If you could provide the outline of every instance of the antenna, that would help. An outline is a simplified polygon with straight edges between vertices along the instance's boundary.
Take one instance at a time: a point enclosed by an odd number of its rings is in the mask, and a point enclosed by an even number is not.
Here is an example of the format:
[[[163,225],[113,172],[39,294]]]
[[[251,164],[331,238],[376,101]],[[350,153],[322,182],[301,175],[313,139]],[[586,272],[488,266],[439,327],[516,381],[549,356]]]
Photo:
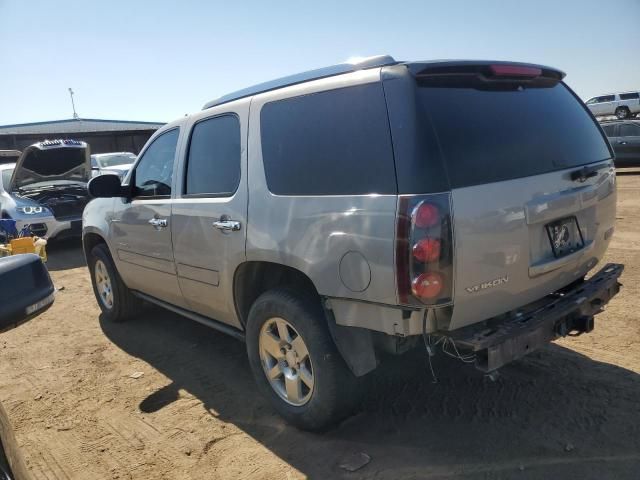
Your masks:
[[[73,117],[74,119],[78,119],[79,117],[77,113],[76,114],[74,99],[74,93],[71,87],[69,87],[68,90],[70,95],[73,111]]]

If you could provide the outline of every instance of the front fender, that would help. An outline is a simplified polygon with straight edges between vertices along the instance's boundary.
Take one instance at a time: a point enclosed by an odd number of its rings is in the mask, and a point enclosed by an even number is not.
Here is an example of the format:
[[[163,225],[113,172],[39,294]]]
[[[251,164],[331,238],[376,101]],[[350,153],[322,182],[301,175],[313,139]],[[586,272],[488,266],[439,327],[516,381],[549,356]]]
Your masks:
[[[90,201],[86,206],[82,215],[82,232],[83,244],[89,234],[96,234],[106,241],[108,248],[113,252],[110,236],[110,226],[113,215],[113,206],[114,198],[98,198]]]

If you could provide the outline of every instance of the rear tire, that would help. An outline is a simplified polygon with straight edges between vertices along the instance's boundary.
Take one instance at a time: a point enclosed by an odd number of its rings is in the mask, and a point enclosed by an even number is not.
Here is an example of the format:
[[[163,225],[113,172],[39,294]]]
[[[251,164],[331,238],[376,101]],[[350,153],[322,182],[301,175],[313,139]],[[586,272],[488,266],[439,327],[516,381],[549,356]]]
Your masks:
[[[624,107],[619,107],[615,110],[615,114],[618,119],[625,119],[629,117],[630,116],[630,112],[628,108]]]
[[[110,321],[115,322],[122,322],[140,312],[141,301],[135,297],[124,283],[118,273],[110,253],[106,244],[99,244],[92,249],[88,260],[92,283],[95,296],[104,316]]]
[[[359,383],[357,378],[351,373],[337,349],[330,335],[326,318],[318,297],[292,288],[277,288],[261,295],[252,306],[248,318],[246,332],[246,344],[251,369],[260,390],[270,400],[276,411],[290,423],[303,430],[317,431],[325,429],[350,414],[359,400]]]

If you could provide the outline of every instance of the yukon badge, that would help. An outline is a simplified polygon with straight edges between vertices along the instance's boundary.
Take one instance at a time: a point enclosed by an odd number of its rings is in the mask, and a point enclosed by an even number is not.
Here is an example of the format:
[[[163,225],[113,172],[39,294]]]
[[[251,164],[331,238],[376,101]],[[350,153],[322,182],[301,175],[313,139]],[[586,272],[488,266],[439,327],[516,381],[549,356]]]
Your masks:
[[[483,282],[470,287],[466,287],[466,291],[469,293],[473,293],[507,283],[509,280],[508,276],[504,276],[495,279],[491,281]]]

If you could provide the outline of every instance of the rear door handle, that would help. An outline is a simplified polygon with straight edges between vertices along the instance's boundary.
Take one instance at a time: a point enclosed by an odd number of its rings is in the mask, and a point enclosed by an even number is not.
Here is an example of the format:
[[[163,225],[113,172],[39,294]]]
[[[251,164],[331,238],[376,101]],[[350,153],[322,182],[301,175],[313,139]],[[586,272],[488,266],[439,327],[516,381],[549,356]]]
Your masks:
[[[213,222],[213,227],[218,229],[224,232],[239,231],[241,228],[241,224],[239,221],[235,221],[228,219],[222,220]]]
[[[622,145],[626,145],[628,143],[625,141],[619,141],[618,144]]]
[[[156,230],[158,230],[162,228],[166,228],[168,224],[167,219],[157,218],[154,217],[148,221],[149,224],[153,226]]]

